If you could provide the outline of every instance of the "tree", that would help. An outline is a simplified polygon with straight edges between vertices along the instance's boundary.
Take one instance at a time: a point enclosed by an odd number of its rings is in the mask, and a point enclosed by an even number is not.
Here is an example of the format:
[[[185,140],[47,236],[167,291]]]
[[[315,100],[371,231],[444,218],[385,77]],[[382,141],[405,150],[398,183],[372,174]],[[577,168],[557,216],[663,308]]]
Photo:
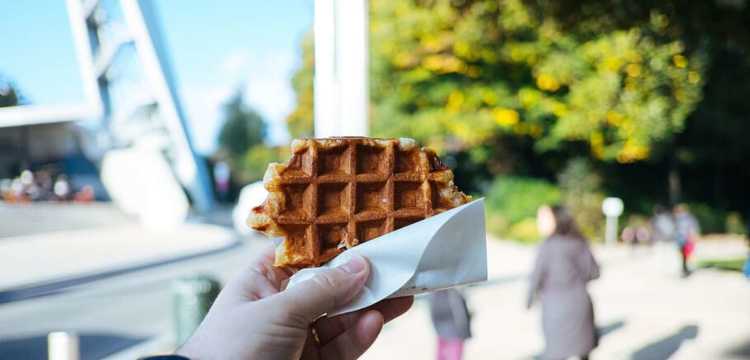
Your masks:
[[[573,158],[588,157],[591,171],[599,174],[604,192],[622,195],[628,204],[636,204],[637,211],[647,212],[655,202],[684,201],[705,203],[720,208],[750,213],[747,207],[750,143],[744,139],[750,130],[750,103],[746,98],[750,90],[750,3],[743,1],[717,1],[529,0],[384,0],[370,2],[370,36],[371,134],[378,136],[412,136],[442,152],[446,161],[452,161],[458,184],[472,191],[485,191],[494,175],[509,174],[545,178],[552,182]],[[304,62],[294,79],[313,79],[312,47],[309,37],[303,45]],[[311,132],[312,102],[299,102],[295,113],[309,116],[289,119]],[[295,81],[297,94],[312,97],[312,83]]]
[[[375,2],[372,9],[373,121],[376,131],[388,135],[398,132],[410,133],[440,148],[465,148],[474,146],[500,134],[534,138],[538,152],[559,149],[566,141],[587,143],[594,158],[625,163],[647,159],[654,144],[670,138],[684,126],[684,121],[701,97],[703,62],[699,54],[687,54],[681,40],[665,36],[657,36],[663,24],[656,22],[645,27],[589,33],[564,31],[554,17],[545,17],[519,0],[500,1]]]
[[[371,82],[373,134],[381,136],[412,136],[442,151],[468,149],[506,135],[534,139],[537,152],[556,150],[571,142],[585,143],[595,159],[627,163],[647,159],[654,145],[670,139],[684,127],[684,121],[701,98],[705,61],[699,52],[687,53],[683,41],[670,35],[660,18],[643,25],[601,32],[564,31],[561,23],[519,0],[495,1],[385,1],[371,2]],[[309,112],[309,105],[300,103],[295,113]],[[297,77],[313,72],[305,63]]]
[[[14,106],[24,102],[22,98],[13,84],[9,81],[4,79],[0,76],[0,107],[5,107]]]
[[[219,134],[219,142],[221,149],[227,152],[234,163],[239,164],[241,159],[248,150],[254,146],[263,143],[266,135],[266,124],[258,113],[244,103],[242,91],[238,91],[224,106],[224,113],[226,117]]]
[[[295,138],[308,137],[313,135],[314,98],[313,94],[314,80],[313,76],[314,62],[314,56],[313,37],[311,31],[305,35],[302,41],[302,63],[300,68],[294,75],[292,79],[292,85],[295,91],[297,105],[293,111],[287,118],[287,123],[290,134]]]

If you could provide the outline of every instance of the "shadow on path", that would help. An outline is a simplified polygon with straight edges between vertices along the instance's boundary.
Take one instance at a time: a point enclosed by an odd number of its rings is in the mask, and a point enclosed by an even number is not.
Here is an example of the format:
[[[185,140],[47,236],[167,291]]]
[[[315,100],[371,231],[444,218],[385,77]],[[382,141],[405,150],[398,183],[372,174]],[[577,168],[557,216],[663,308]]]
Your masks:
[[[725,354],[726,356],[736,358],[750,359],[750,340],[745,342],[737,345],[729,349]]]
[[[671,335],[648,344],[634,352],[631,356],[631,360],[667,359],[677,351],[683,343],[684,341],[697,338],[699,330],[698,326],[694,325],[688,325],[682,327],[679,331]]]
[[[100,359],[133,346],[146,340],[146,337],[135,337],[109,333],[80,333],[79,338],[80,360],[95,359]],[[0,359],[7,359],[46,360],[48,355],[47,340],[47,334],[42,334],[16,338],[0,340]]]
[[[606,325],[597,327],[597,332],[599,339],[600,339],[609,334],[618,330],[624,326],[625,322],[622,320],[618,320],[610,323]]]
[[[597,332],[598,340],[601,341],[601,338],[609,334],[618,330],[624,326],[625,322],[622,320],[617,320],[603,326],[597,326],[596,330]],[[536,360],[543,360],[543,354],[537,354],[527,359]]]

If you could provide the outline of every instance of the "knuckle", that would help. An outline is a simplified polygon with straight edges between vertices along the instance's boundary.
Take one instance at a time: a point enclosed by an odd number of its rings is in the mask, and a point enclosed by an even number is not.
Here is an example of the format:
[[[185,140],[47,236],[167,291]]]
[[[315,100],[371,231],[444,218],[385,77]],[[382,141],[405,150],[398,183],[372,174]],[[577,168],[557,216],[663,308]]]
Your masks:
[[[328,290],[334,290],[338,288],[341,284],[341,282],[336,275],[336,270],[332,270],[334,271],[329,271],[318,275],[314,277],[315,281],[319,286]]]

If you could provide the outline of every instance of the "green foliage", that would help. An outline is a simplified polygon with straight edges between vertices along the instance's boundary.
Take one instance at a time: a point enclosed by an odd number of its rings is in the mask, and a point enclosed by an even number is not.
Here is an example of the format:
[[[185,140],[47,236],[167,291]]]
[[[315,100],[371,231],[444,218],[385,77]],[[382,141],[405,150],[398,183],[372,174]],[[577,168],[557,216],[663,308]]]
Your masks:
[[[601,181],[599,177],[592,169],[588,161],[582,158],[574,158],[569,161],[567,165],[558,176],[558,183],[562,192],[562,202],[571,212],[584,235],[592,239],[596,239],[600,238],[602,233],[603,219],[601,208],[602,202],[605,196],[601,190]]]
[[[243,93],[239,90],[224,106],[225,120],[219,134],[219,143],[221,148],[229,154],[231,160],[236,163],[249,149],[258,144],[262,144],[266,134],[266,124],[259,114],[243,102]]]
[[[743,235],[747,231],[745,223],[740,213],[734,212],[727,212],[726,210],[704,203],[688,203],[689,210],[696,218],[701,226],[701,230],[704,234],[713,233],[725,233]]]
[[[653,144],[668,140],[682,128],[685,119],[700,98],[704,62],[700,55],[688,54],[680,40],[661,33],[657,24],[593,33],[564,32],[555,18],[542,16],[520,0],[458,2],[445,0],[428,1],[371,1],[371,35],[372,113],[373,133],[382,136],[412,136],[440,150],[471,147],[502,134],[537,139],[537,151],[556,150],[565,142],[582,142],[588,144],[591,154],[597,158],[627,163],[648,158]]]
[[[689,211],[695,216],[699,223],[701,228],[701,232],[705,234],[712,233],[723,233],[725,230],[727,215],[726,211],[716,208],[704,203],[689,203],[688,206]]]
[[[535,241],[540,239],[536,229],[536,212],[541,205],[558,203],[560,199],[560,192],[556,186],[546,181],[532,178],[506,176],[497,178],[491,187],[486,199],[486,206],[488,214],[488,229],[496,235],[522,241]]]
[[[255,145],[244,154],[240,168],[240,175],[239,175],[241,182],[246,183],[252,182],[260,180],[263,176],[269,163],[274,162],[284,162],[289,156],[289,151],[288,147],[271,147],[262,144],[258,145]]]
[[[494,176],[512,174],[552,179],[575,157],[589,158],[592,175],[598,170],[605,188],[626,200],[629,211],[648,212],[653,204],[668,202],[667,177],[670,172],[682,178],[682,200],[712,204],[713,208],[745,212],[750,174],[746,165],[750,143],[745,139],[750,127],[750,103],[746,99],[750,86],[750,32],[746,31],[750,6],[742,2],[722,1],[686,2],[561,1],[485,0],[384,0],[370,2],[370,55],[371,133],[376,136],[410,136],[454,159],[458,184],[482,193]],[[303,61],[293,80],[299,103],[289,119],[290,132],[296,137],[312,134],[313,45],[310,35],[302,43]],[[578,218],[585,233],[596,238],[601,235],[600,202],[604,192],[597,187],[589,197],[574,182],[566,181],[563,202],[587,214]],[[710,207],[703,216],[711,229],[726,228],[727,216],[712,216]],[[506,231],[515,224],[500,220],[493,225]]]
[[[313,133],[314,101],[313,89],[314,81],[313,71],[314,67],[314,56],[313,37],[311,32],[307,33],[302,42],[302,62],[301,67],[294,75],[292,79],[292,85],[295,91],[297,99],[297,106],[290,115],[286,119],[290,134],[295,138],[310,137]]]
[[[736,212],[732,212],[727,215],[725,223],[725,231],[730,234],[747,235],[747,229],[744,221],[740,213]]]
[[[696,267],[701,268],[713,268],[726,271],[731,271],[742,272],[743,267],[746,261],[746,258],[735,258],[731,259],[709,259],[701,260]]]
[[[21,97],[16,89],[12,83],[0,77],[0,107],[8,107],[17,105],[22,102]]]

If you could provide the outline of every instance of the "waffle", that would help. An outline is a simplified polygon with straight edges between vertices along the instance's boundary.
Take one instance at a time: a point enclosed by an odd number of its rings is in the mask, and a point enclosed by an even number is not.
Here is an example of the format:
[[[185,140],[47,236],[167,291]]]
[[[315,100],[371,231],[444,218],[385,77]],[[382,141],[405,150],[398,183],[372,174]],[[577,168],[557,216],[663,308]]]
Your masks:
[[[270,163],[262,181],[269,194],[264,203],[253,209],[248,222],[252,228],[272,236],[284,237],[276,252],[274,266],[297,268],[317,266],[330,260],[344,250],[468,202],[470,197],[460,192],[454,184],[452,171],[445,166],[431,149],[419,148],[413,139],[377,139],[358,137],[294,140],[292,144],[292,157],[286,164]]]

